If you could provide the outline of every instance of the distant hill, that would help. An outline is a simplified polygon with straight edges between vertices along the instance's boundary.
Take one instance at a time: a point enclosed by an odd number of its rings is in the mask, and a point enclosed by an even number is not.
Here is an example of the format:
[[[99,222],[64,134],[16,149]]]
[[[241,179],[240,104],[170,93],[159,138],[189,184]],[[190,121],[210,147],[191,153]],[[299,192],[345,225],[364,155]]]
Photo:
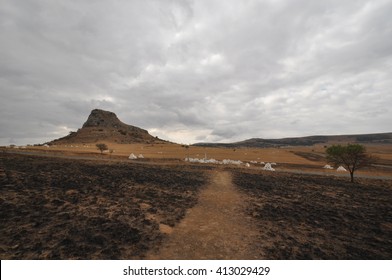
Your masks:
[[[377,143],[392,144],[392,133],[379,133],[375,134],[369,134],[347,135],[321,136],[316,136],[298,137],[275,139],[270,139],[254,138],[238,142],[230,143],[199,143],[193,144],[193,146],[214,147],[238,148],[241,147],[262,148],[271,147],[296,146],[310,146],[315,144],[330,143],[364,143],[362,144]]]
[[[72,132],[67,136],[52,141],[48,143],[49,145],[58,144],[85,143],[94,143],[103,141],[119,143],[119,144],[142,143],[160,143],[167,142],[149,134],[148,131],[134,126],[123,123],[118,118],[115,113],[98,109],[91,110],[91,112],[87,120],[78,131]]]

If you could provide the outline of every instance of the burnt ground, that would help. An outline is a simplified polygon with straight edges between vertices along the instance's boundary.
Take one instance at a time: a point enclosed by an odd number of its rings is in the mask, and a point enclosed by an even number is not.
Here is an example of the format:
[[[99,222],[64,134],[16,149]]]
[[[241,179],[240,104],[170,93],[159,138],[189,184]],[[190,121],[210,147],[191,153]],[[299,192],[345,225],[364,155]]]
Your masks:
[[[164,167],[116,162],[108,162],[67,159],[0,153],[0,259],[141,259],[149,249],[160,245],[166,231],[177,224],[185,214],[186,210],[196,204],[198,191],[205,183],[206,177],[202,171],[188,167]]]
[[[353,185],[345,178],[277,172],[264,172],[239,168],[208,167],[197,165],[160,165],[113,161],[73,159],[0,153],[0,259],[144,259],[148,258],[237,259],[392,259],[392,180],[360,179]]]
[[[259,239],[255,245],[265,258],[270,259],[392,259],[392,182],[387,180],[359,179],[353,184],[349,182],[347,178],[341,178],[322,176],[275,173],[262,173],[256,174],[233,171],[233,181],[242,192],[248,196],[246,209],[247,213],[254,218],[259,228]]]

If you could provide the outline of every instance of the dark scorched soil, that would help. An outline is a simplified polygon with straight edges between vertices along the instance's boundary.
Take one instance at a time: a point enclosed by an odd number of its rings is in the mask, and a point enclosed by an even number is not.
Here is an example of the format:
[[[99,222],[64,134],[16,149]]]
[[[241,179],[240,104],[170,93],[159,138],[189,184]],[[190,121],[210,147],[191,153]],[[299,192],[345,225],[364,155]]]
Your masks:
[[[4,154],[0,154],[0,259],[140,259],[152,246],[159,246],[164,234],[160,229],[162,225],[172,227],[185,215],[186,209],[193,206],[197,201],[197,194],[200,187],[206,183],[203,172],[182,167],[163,167],[148,165],[143,166],[127,163],[74,160],[21,155]]]
[[[271,259],[392,259],[392,181],[361,179],[356,183],[350,183],[347,178],[341,178],[322,176],[271,173],[255,174],[241,172],[234,172],[234,182],[240,190],[248,196],[247,211],[255,220],[260,230],[259,240],[256,245],[264,258]]]

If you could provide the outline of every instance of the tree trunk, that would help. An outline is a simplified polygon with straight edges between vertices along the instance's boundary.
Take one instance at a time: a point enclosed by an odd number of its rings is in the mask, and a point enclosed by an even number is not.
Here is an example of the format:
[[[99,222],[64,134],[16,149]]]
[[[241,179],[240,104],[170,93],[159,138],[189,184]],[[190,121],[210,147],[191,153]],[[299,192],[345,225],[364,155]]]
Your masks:
[[[355,172],[351,171],[350,172],[351,183],[354,183],[354,173]]]

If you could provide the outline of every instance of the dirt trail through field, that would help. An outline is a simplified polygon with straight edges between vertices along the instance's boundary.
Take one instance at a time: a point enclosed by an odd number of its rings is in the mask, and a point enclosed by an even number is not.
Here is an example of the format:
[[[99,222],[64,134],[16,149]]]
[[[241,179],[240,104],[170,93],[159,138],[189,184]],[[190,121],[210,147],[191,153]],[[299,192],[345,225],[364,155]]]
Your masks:
[[[257,234],[257,229],[253,227],[249,217],[243,212],[244,202],[242,195],[236,190],[232,183],[231,173],[221,170],[217,170],[212,173],[211,183],[200,193],[199,201],[197,205],[188,211],[184,219],[172,231],[158,252],[151,252],[147,255],[147,259],[254,259],[260,258],[259,252],[254,251]]]

